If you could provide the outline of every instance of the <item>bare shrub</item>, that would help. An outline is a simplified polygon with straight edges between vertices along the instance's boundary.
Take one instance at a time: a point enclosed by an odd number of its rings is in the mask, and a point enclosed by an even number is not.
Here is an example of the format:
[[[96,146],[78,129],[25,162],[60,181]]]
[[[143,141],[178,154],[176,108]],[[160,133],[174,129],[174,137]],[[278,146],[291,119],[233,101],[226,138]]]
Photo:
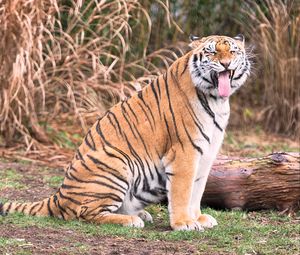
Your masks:
[[[146,50],[151,29],[151,20],[146,11],[137,0],[124,1],[120,0],[104,1],[97,0],[83,1],[78,0],[66,1],[50,0],[46,1],[36,0],[6,0],[0,8],[0,131],[7,145],[16,140],[25,142],[28,148],[35,148],[39,142],[49,143],[50,139],[41,124],[55,118],[59,113],[66,112],[76,117],[85,130],[87,120],[101,114],[110,106],[119,100],[129,96],[142,86],[143,82],[161,71],[156,65],[167,64],[178,56],[172,51],[165,49],[146,54]],[[168,17],[168,10],[165,4],[159,0]],[[143,38],[134,40],[142,34]]]
[[[262,106],[263,110],[260,117],[260,121],[264,124],[266,128],[272,131],[299,137],[300,133],[299,113],[300,111],[299,94],[300,66],[300,5],[299,1],[286,0],[264,0],[258,4],[254,1],[250,1],[244,6],[242,23],[256,47],[257,51],[257,64],[258,70],[256,82],[255,95],[259,97],[258,105]]]

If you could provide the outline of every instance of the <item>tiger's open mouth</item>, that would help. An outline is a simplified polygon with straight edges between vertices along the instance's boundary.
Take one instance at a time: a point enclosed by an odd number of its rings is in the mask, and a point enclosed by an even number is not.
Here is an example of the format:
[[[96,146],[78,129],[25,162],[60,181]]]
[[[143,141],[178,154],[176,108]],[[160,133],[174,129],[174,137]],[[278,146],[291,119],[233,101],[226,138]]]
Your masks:
[[[235,70],[225,70],[227,71],[223,71],[218,73],[217,72],[218,78],[220,74],[227,73],[228,74],[230,79],[232,80],[233,76],[234,76]]]
[[[234,70],[227,70],[225,71],[220,72],[216,75],[218,75],[218,92],[220,97],[228,97],[230,94],[231,88],[230,84],[233,76],[234,74]]]

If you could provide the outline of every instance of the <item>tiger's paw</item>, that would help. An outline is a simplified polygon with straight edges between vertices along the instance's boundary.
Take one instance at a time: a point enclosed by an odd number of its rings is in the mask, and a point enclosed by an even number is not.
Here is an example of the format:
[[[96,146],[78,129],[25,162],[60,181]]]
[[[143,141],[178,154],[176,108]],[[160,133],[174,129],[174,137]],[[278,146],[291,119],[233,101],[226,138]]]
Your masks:
[[[198,221],[188,220],[184,221],[181,221],[171,224],[172,229],[174,230],[185,231],[189,231],[193,230],[198,231],[204,231],[204,229]]]
[[[153,223],[153,219],[150,213],[144,210],[143,210],[139,212],[138,215],[142,220],[148,222]]]
[[[131,217],[131,220],[127,221],[129,222],[123,223],[123,226],[131,227],[142,228],[144,227],[144,222],[140,217],[133,215],[129,217]]]
[[[217,225],[218,225],[218,224],[215,218],[207,214],[201,214],[198,218],[197,220],[203,228],[212,228]]]

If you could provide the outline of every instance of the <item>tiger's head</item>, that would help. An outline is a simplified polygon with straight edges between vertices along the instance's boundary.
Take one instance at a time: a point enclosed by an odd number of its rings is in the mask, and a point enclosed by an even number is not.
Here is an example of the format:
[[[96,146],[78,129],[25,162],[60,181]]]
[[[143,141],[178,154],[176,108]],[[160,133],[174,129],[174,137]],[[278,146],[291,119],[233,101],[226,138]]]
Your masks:
[[[189,64],[189,67],[193,83],[202,91],[206,94],[216,97],[227,98],[242,85],[243,85],[250,74],[250,64],[244,45],[244,39],[243,35],[238,35],[234,38],[223,36],[212,35],[201,39],[195,36],[191,36],[192,41],[190,45],[193,49]]]

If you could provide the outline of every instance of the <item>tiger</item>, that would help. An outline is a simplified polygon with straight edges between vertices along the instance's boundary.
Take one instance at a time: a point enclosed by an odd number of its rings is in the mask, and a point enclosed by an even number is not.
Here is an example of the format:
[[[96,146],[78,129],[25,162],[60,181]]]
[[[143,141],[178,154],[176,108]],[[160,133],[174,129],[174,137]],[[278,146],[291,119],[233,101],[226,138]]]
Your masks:
[[[215,35],[200,38],[192,35],[190,44],[191,50],[173,62],[167,70],[129,98],[121,101],[108,110],[103,116],[99,118],[88,131],[70,163],[66,168],[64,179],[61,185],[53,195],[41,201],[24,203],[12,202],[1,203],[0,212],[2,216],[15,212],[36,216],[51,216],[67,220],[76,219],[99,224],[119,224],[123,226],[142,228],[145,222],[153,222],[153,218],[144,208],[149,205],[167,201],[169,223],[172,230],[191,230],[202,231],[207,228],[212,228],[218,224],[216,219],[210,215],[202,213],[200,204],[211,167],[222,144],[230,113],[229,99],[232,94],[243,85],[250,74],[250,60],[246,49],[244,36],[240,34],[234,37]]]

